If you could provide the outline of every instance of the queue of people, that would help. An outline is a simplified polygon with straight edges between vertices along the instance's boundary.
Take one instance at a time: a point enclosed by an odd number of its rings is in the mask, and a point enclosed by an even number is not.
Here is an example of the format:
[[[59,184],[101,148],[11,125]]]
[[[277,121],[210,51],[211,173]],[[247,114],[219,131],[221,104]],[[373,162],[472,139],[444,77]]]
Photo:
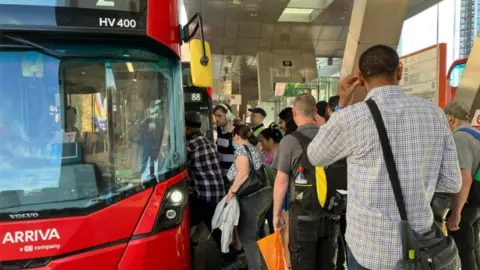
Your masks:
[[[245,254],[249,270],[262,269],[262,259],[257,243],[260,238],[274,232],[281,232],[285,248],[285,261],[288,269],[348,269],[387,269],[403,269],[407,266],[428,261],[425,252],[433,242],[443,255],[428,253],[430,259],[464,269],[480,269],[480,133],[469,125],[469,110],[461,103],[451,103],[443,111],[431,102],[405,94],[398,85],[403,73],[403,67],[396,51],[387,46],[377,45],[364,52],[359,61],[359,72],[345,78],[340,84],[338,95],[317,103],[313,96],[306,94],[298,96],[292,106],[280,111],[280,125],[265,126],[266,111],[260,108],[251,109],[252,128],[234,122],[235,117],[227,104],[219,104],[214,109],[219,137],[214,145],[201,137],[196,116],[186,115],[188,163],[193,194],[190,201],[196,205],[191,209],[194,225],[203,220],[209,229],[216,205],[223,197],[227,205],[233,200],[239,205],[238,220],[220,219],[235,224],[226,232],[233,237],[220,237],[224,232],[213,231],[212,235],[218,246],[231,246],[228,253],[221,260],[230,263],[241,254]],[[445,221],[450,236],[438,234],[431,203],[437,193],[453,194],[451,211]],[[367,91],[366,100],[353,104],[356,91]],[[405,238],[418,244],[414,249],[406,245]],[[222,216],[223,206],[216,208],[217,219]]]

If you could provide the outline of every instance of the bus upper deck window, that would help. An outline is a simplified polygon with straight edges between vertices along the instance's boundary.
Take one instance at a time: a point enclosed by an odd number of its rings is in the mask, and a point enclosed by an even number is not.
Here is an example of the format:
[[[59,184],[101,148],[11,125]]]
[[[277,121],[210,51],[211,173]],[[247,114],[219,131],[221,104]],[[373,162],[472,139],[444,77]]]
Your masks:
[[[462,77],[466,64],[461,64],[454,67],[450,76],[450,86],[453,87],[458,87],[460,83]]]

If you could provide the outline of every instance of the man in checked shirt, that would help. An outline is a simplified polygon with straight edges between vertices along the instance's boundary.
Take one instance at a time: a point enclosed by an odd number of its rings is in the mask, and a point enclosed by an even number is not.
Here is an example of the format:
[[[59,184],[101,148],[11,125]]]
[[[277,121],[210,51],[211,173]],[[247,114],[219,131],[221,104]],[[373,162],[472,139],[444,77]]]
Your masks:
[[[387,46],[378,45],[370,48],[363,53],[359,60],[360,74],[346,77],[341,84],[339,89],[340,101],[336,111],[325,125],[321,126],[318,133],[308,148],[308,157],[314,166],[327,166],[342,158],[347,158],[348,168],[348,194],[346,239],[348,247],[348,270],[365,269],[379,270],[396,269],[403,257],[399,223],[400,217],[389,178],[374,120],[365,102],[351,105],[355,90],[363,85],[368,93],[366,99],[373,99],[377,104],[383,117],[394,155],[407,210],[407,214],[413,229],[421,234],[430,230],[434,220],[430,203],[435,192],[454,193],[459,192],[461,185],[461,176],[455,143],[444,114],[435,104],[424,99],[406,95],[398,85],[403,73],[403,67],[395,50]]]
[[[191,194],[190,197],[190,227],[198,225],[203,222],[211,232],[211,221],[213,217],[217,203],[225,196],[225,191],[222,171],[220,164],[219,155],[214,145],[200,132],[201,124],[201,116],[197,113],[186,113],[185,118],[185,126],[187,142],[187,165],[189,174]],[[217,230],[211,233],[219,248],[221,243],[221,232]],[[196,242],[191,244],[195,246]]]

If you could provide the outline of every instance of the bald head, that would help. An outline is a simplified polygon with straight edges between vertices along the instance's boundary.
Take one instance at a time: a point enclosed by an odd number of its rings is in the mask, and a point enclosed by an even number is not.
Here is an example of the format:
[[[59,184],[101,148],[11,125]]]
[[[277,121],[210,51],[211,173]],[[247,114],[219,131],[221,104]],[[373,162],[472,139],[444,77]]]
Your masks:
[[[316,102],[314,97],[310,94],[303,94],[296,97],[293,108],[296,114],[299,116],[312,118],[314,115],[316,108]]]

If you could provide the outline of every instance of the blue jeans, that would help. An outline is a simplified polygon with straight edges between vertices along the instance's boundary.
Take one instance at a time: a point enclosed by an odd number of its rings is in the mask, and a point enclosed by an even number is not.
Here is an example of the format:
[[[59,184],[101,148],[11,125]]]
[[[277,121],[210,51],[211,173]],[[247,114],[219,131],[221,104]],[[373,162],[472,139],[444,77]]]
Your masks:
[[[348,257],[347,262],[348,270],[368,270],[368,269],[360,265],[353,255],[353,254],[347,244],[347,249]]]

